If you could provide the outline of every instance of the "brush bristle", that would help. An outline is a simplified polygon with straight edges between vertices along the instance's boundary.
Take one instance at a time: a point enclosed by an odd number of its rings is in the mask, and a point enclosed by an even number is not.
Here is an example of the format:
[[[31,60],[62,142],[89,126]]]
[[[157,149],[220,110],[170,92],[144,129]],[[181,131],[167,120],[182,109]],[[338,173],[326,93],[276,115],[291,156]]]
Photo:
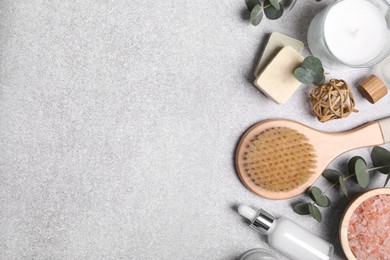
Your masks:
[[[247,146],[243,156],[245,173],[256,185],[264,189],[275,192],[283,192],[292,190],[306,182],[314,172],[316,164],[316,155],[313,147],[306,136],[292,129],[284,127],[277,127],[267,129],[254,137]]]

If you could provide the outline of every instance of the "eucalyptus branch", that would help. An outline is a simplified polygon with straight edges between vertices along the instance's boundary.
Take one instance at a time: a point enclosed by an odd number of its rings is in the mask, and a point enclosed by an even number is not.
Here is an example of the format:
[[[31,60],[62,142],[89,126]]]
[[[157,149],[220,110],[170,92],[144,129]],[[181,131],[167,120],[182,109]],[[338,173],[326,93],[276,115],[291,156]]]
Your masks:
[[[334,183],[323,192],[322,195],[325,195],[331,190],[335,187],[341,183],[337,182],[335,183]],[[345,177],[344,180],[346,179]]]
[[[299,203],[293,206],[293,210],[298,214],[303,215],[310,215],[320,223],[322,219],[322,215],[318,207],[329,207],[331,203],[329,199],[326,195],[327,193],[338,185],[340,185],[341,189],[346,196],[348,196],[347,181],[354,177],[361,188],[367,188],[369,184],[370,180],[369,176],[371,172],[378,171],[387,175],[384,186],[390,181],[390,151],[380,147],[374,147],[371,153],[371,157],[374,167],[369,169],[365,160],[359,156],[352,157],[348,162],[349,174],[346,176],[336,170],[328,169],[324,171],[323,176],[333,184],[323,191],[319,188],[314,186],[309,189],[309,194],[313,202],[307,202]]]
[[[255,26],[259,25],[262,20],[264,15],[271,20],[276,20],[280,18],[283,14],[284,8],[283,4],[285,0],[246,0],[246,5],[250,13],[250,20],[251,24]],[[288,10],[291,10],[296,4],[297,0],[287,0],[290,1],[290,6]],[[318,2],[322,0],[316,0]]]
[[[273,7],[274,5],[270,2],[268,5],[264,5],[263,7],[264,9],[269,7]],[[279,0],[276,2],[280,5],[283,1],[284,0]]]
[[[298,0],[292,0],[292,2],[291,2],[289,10],[292,10],[294,7],[297,1]]]
[[[367,169],[367,172],[374,171],[382,169],[390,168],[390,164],[388,165],[375,167]]]

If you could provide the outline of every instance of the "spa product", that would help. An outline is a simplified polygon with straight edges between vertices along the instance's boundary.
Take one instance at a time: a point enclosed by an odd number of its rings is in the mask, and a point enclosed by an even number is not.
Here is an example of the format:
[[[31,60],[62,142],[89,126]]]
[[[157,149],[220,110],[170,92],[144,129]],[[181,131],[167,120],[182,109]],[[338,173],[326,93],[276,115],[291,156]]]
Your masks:
[[[339,119],[348,117],[352,112],[359,112],[355,107],[355,100],[352,92],[349,88],[347,83],[344,80],[332,79],[329,82],[313,89],[310,94],[310,98],[312,106],[312,111],[317,117],[320,122],[326,122],[333,119]]]
[[[362,194],[353,201],[347,208],[342,218],[340,226],[340,241],[345,254],[349,260],[364,259],[387,259],[386,257],[390,256],[390,188],[382,188],[380,189],[375,189]]]
[[[353,130],[342,133],[325,133],[296,122],[288,120],[268,120],[258,123],[250,128],[242,137],[237,148],[235,161],[238,174],[244,185],[258,195],[272,199],[287,199],[301,194],[314,183],[331,161],[339,155],[355,148],[377,145],[390,142],[390,118],[380,120],[370,123]]]
[[[259,61],[254,72],[254,77],[257,78],[262,71],[263,71],[266,66],[272,59],[282,48],[286,46],[290,46],[296,50],[297,52],[302,53],[304,46],[303,42],[296,39],[277,32],[273,32],[270,37],[265,48]]]
[[[374,75],[370,75],[370,76],[362,81],[358,86],[359,91],[369,102],[373,104],[380,100],[380,99],[386,95],[387,95],[388,91],[386,87],[383,83],[378,77]]]
[[[388,54],[390,49],[389,32],[386,21],[386,14],[389,9],[389,4],[384,0],[338,0],[319,13],[311,22],[308,33],[308,43],[311,53],[315,56],[321,59],[325,66],[330,67],[337,67],[337,64],[343,64],[352,67],[369,67],[378,63]]]
[[[299,260],[329,260],[333,253],[334,249],[332,245],[289,219],[284,217],[277,219],[263,210],[257,211],[245,205],[239,205],[238,210],[239,214],[247,219],[251,222],[251,227],[263,234],[268,236],[269,245],[292,259]]]
[[[266,250],[262,249],[252,249],[244,254],[239,260],[279,260],[273,254]]]
[[[255,81],[255,85],[265,94],[279,104],[285,103],[293,94],[298,88],[301,84],[295,77],[293,73],[294,69],[303,61],[304,57],[292,47],[288,46],[282,48]]]

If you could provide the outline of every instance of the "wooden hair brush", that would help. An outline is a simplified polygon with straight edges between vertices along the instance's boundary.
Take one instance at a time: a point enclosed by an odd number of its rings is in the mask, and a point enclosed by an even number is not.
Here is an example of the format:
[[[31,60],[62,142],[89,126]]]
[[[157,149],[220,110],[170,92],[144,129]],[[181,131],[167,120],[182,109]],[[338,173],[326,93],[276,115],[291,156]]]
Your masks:
[[[251,127],[243,136],[240,141],[236,153],[236,167],[239,176],[244,185],[258,195],[271,199],[287,199],[303,193],[316,181],[331,161],[344,152],[361,147],[379,145],[390,141],[390,117],[378,121],[372,122],[350,131],[339,133],[325,133],[296,122],[288,120],[268,120],[260,122]]]

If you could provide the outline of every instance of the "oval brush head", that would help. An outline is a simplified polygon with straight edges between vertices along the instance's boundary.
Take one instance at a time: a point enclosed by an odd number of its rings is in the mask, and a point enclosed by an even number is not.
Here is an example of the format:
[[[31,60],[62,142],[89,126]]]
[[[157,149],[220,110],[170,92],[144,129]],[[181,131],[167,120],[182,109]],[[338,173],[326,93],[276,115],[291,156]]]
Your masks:
[[[316,154],[312,144],[309,143],[309,139],[303,134],[293,129],[286,127],[271,127],[249,137],[245,136],[241,142],[239,152],[237,152],[237,168],[241,179],[246,186],[256,193],[264,197],[275,199],[288,198],[282,193],[287,193],[297,188],[306,183],[315,172],[316,164]],[[271,194],[276,194],[281,193],[275,197]]]
[[[277,127],[265,130],[250,140],[244,149],[243,156],[244,175],[245,180],[250,179],[255,185],[267,190],[274,192],[284,192],[292,190],[305,183],[314,172],[316,164],[313,146],[309,143],[307,138],[302,134],[292,129],[284,127]]]

